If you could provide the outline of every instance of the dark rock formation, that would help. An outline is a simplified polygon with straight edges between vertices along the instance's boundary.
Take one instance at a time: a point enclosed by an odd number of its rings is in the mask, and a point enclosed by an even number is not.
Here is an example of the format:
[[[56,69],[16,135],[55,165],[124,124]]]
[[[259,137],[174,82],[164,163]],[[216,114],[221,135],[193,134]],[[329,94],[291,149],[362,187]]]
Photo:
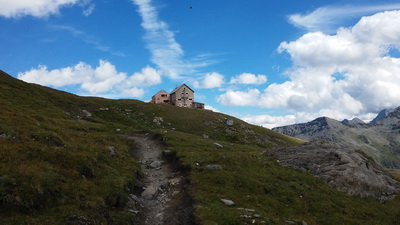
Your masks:
[[[400,183],[396,181],[389,175],[376,163],[361,150],[355,150],[339,144],[325,141],[311,141],[295,147],[275,149],[267,153],[279,159],[279,163],[283,166],[290,167],[299,170],[308,171],[316,177],[321,179],[331,187],[352,196],[363,197],[368,197],[378,199],[383,201],[391,198],[400,191]]]

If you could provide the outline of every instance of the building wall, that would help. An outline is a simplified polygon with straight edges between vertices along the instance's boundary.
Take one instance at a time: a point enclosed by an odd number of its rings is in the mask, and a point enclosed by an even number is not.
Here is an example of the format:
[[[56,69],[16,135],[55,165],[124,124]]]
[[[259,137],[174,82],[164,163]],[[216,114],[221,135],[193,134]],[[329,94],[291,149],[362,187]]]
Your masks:
[[[174,92],[170,94],[170,98],[171,104],[172,104],[179,107],[187,107],[192,108],[193,106],[192,107],[194,100],[194,93],[190,88],[185,85],[182,85]]]
[[[170,97],[168,93],[165,91],[161,91],[159,92],[155,95],[152,98],[151,103],[156,104],[169,104]]]

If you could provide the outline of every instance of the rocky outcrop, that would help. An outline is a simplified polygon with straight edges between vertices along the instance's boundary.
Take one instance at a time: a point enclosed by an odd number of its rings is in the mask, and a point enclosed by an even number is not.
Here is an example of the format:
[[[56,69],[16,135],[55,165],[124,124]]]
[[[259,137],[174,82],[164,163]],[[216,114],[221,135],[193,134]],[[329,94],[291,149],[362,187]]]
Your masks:
[[[339,144],[325,141],[311,141],[295,147],[283,148],[275,149],[267,153],[270,156],[276,157],[281,165],[303,171],[308,171],[316,177],[323,180],[327,184],[333,188],[352,196],[375,198],[383,201],[391,198],[400,191],[400,183],[396,181],[389,175],[376,163],[362,151],[353,149]]]
[[[369,123],[365,123],[357,118],[350,120],[345,119],[341,122],[330,118],[324,117],[318,118],[310,122],[274,128],[273,130],[290,136],[305,140],[323,140],[330,141],[348,146],[357,149],[361,149],[369,155],[374,158],[376,162],[382,166],[395,169],[400,168],[400,151],[398,146],[400,146],[400,139],[398,134],[400,133],[400,106],[399,108],[381,111],[376,118]]]

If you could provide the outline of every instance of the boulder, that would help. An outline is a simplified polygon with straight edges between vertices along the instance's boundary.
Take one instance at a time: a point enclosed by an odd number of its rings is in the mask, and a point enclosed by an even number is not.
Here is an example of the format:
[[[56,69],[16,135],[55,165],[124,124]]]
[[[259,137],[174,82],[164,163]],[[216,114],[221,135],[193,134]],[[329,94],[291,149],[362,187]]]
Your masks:
[[[150,186],[148,187],[143,191],[141,195],[143,198],[150,199],[154,197],[157,193],[158,188],[157,188],[153,186]]]
[[[235,204],[232,200],[224,199],[220,199],[223,203],[229,206],[231,206]]]

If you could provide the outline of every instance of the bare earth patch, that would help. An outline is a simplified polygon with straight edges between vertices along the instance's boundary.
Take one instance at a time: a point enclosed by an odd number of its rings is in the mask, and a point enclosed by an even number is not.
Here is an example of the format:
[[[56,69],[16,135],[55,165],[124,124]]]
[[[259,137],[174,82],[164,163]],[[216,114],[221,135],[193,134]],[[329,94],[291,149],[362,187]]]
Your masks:
[[[135,191],[135,195],[131,195],[130,201],[128,203],[128,210],[138,214],[133,224],[145,225],[150,224],[152,225],[165,224],[171,225],[176,224],[184,224],[186,225],[195,224],[193,213],[193,202],[188,192],[189,184],[185,171],[180,171],[177,163],[177,159],[174,152],[164,149],[160,138],[152,134],[147,133],[145,134],[137,134],[127,137],[135,140],[135,146],[133,150],[134,157],[141,163],[141,168],[142,172],[140,178],[138,179],[141,184],[139,188]]]

